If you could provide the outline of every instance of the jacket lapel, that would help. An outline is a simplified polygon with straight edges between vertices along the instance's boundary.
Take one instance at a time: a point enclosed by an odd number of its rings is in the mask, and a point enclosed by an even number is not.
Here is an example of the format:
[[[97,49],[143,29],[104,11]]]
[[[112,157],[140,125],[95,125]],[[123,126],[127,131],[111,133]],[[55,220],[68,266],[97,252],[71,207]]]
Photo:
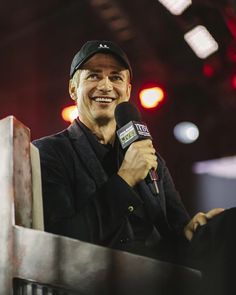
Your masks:
[[[84,164],[92,178],[93,178],[98,187],[99,187],[106,182],[108,177],[107,176],[100,162],[97,158],[90,144],[89,143],[87,138],[83,131],[78,124],[77,124],[75,120],[68,128],[67,130],[68,130],[69,137],[79,157]]]

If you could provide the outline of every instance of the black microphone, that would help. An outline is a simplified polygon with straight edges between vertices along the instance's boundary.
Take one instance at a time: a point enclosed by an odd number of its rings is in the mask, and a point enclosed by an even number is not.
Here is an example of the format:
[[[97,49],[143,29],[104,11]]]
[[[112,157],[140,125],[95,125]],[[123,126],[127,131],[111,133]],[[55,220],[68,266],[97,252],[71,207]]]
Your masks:
[[[132,104],[128,102],[125,102],[118,104],[115,110],[115,119],[118,127],[117,134],[119,140],[121,145],[124,150],[128,148],[133,142],[146,139],[152,139],[151,135],[146,124],[141,120],[141,115],[137,108]],[[147,182],[152,184],[152,190],[155,195],[159,193],[158,185],[157,184],[158,176],[155,170],[152,168],[149,172],[146,178]]]

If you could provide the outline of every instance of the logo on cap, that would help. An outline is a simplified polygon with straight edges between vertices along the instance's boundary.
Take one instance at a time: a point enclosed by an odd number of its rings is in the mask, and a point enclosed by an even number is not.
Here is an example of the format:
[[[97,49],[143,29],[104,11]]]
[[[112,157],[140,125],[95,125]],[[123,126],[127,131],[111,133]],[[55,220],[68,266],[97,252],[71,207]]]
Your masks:
[[[109,48],[106,44],[102,45],[104,44],[99,44],[99,47],[97,48],[107,48],[108,49]]]

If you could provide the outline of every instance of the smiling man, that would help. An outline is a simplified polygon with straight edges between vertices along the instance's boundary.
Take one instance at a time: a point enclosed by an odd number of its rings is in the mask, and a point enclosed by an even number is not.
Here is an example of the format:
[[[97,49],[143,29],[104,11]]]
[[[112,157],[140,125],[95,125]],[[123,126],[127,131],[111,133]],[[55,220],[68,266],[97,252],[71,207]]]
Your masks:
[[[114,117],[114,111],[116,106],[120,103],[129,100],[131,91],[130,76],[129,70],[125,68],[125,66],[120,63],[114,55],[101,53],[97,53],[81,65],[80,69],[78,69],[71,80],[70,79],[69,89],[71,97],[76,101],[78,108],[79,120],[91,130],[93,130],[102,143],[106,143],[111,142],[114,138],[116,125]]]
[[[154,148],[151,140],[143,140],[132,143],[124,155],[116,136],[116,124],[114,116],[114,111],[117,105],[130,99],[132,74],[132,70],[128,58],[121,48],[109,41],[89,41],[83,45],[72,61],[70,73],[69,91],[71,98],[77,103],[79,116],[65,131],[36,140],[34,144],[39,148],[42,174],[44,214],[45,227],[46,231],[121,250],[165,260],[183,263],[186,249],[191,244],[198,243],[194,249],[198,249],[199,244],[195,237],[194,243],[189,243],[201,226],[208,225],[208,220],[220,220],[211,217],[218,216],[236,216],[222,213],[223,209],[214,209],[207,213],[198,213],[190,220],[177,191],[164,161]],[[150,169],[157,170],[159,193],[158,197],[151,191],[145,180]],[[200,244],[208,243],[203,248],[208,250],[209,242],[204,238]],[[179,257],[181,250],[184,254]],[[207,253],[202,259],[207,258]]]

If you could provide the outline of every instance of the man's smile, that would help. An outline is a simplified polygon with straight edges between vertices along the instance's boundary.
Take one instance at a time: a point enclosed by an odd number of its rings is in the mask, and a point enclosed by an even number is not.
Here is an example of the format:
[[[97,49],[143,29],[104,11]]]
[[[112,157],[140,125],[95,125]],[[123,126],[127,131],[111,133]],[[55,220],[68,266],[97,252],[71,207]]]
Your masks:
[[[94,102],[105,103],[110,103],[114,101],[116,99],[114,98],[108,97],[96,96],[98,97],[93,97],[92,100],[96,101]]]

